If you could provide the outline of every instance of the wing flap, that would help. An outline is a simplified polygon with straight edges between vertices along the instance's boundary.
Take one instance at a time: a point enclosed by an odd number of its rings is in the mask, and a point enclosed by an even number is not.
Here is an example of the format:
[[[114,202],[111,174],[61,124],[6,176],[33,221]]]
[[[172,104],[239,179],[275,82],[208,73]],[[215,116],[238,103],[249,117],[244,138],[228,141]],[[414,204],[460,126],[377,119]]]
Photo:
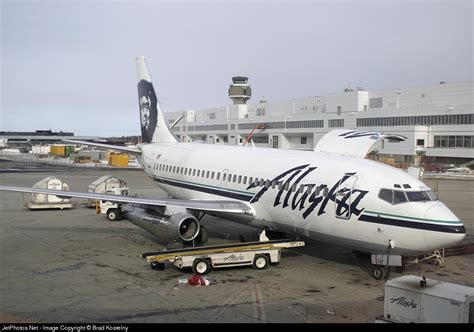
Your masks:
[[[363,158],[372,151],[378,141],[385,139],[389,139],[397,141],[405,141],[406,137],[394,134],[388,134],[377,132],[361,131],[338,129],[329,132],[322,137],[318,142],[314,150],[318,152],[338,153],[339,154]]]
[[[142,204],[144,205],[165,207],[168,206],[178,207],[206,212],[227,213],[241,215],[254,215],[253,209],[249,206],[242,202],[234,201],[227,201],[195,200],[186,200],[170,199],[166,198],[162,199],[140,198],[137,197],[100,194],[93,193],[75,192],[57,190],[33,188],[29,188],[9,186],[0,186],[0,190],[18,192],[24,192],[28,193],[53,195],[64,198],[82,198],[98,200],[105,200],[113,202],[122,203]]]
[[[77,144],[85,145],[104,148],[120,151],[126,152],[134,154],[140,154],[143,152],[137,148],[134,148],[119,146],[112,145],[100,143],[91,142],[62,139],[62,141]]]

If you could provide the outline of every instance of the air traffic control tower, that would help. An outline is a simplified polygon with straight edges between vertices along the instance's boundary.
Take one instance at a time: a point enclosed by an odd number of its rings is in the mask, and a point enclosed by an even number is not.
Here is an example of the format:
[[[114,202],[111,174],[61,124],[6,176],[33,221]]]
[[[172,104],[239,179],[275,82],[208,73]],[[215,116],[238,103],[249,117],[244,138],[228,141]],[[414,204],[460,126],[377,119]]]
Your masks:
[[[233,83],[229,86],[228,95],[233,102],[237,114],[234,113],[233,117],[242,118],[246,118],[248,115],[248,107],[246,103],[251,97],[251,88],[249,83],[248,85],[248,77],[236,76],[232,78]]]
[[[246,103],[251,97],[251,88],[248,82],[248,77],[238,76],[232,78],[233,83],[229,87],[228,94],[230,99],[233,101],[234,105],[241,105]]]

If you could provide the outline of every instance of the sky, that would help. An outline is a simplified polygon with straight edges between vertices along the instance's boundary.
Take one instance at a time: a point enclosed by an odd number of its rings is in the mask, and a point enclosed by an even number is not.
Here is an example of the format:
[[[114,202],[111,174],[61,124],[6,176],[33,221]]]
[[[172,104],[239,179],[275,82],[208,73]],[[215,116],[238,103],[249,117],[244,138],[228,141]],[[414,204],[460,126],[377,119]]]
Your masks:
[[[159,99],[165,111],[179,111],[231,105],[226,93],[233,75],[249,76],[254,102],[264,98],[269,101],[308,97],[343,91],[349,84],[363,87],[367,90],[384,90],[436,84],[441,81],[452,82],[473,81],[473,4],[472,0],[420,1],[284,1],[172,1],[40,1],[0,0],[1,28],[0,131],[32,131],[40,129],[71,131],[77,135],[104,136],[138,135],[140,131],[135,56],[144,55]]]

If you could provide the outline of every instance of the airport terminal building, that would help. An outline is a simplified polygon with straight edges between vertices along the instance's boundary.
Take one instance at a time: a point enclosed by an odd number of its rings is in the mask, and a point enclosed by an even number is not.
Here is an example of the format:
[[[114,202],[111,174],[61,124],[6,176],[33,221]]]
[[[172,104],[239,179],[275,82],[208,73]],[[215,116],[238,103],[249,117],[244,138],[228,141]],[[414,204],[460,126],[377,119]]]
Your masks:
[[[312,150],[320,138],[330,130],[339,128],[351,130],[378,131],[402,135],[408,138],[403,142],[385,141],[376,146],[377,158],[393,164],[407,164],[436,163],[461,165],[474,159],[474,82],[447,83],[443,81],[436,85],[380,91],[367,91],[362,88],[347,88],[339,93],[281,101],[271,101],[261,100],[255,103],[247,103],[251,96],[251,88],[246,77],[234,77],[228,93],[234,105],[197,110],[189,110],[184,112],[184,117],[171,129],[183,141],[201,141],[213,144],[243,144],[249,134],[253,131],[252,140],[256,146],[261,146],[284,149],[297,149]],[[169,125],[173,124],[183,112],[164,113]]]

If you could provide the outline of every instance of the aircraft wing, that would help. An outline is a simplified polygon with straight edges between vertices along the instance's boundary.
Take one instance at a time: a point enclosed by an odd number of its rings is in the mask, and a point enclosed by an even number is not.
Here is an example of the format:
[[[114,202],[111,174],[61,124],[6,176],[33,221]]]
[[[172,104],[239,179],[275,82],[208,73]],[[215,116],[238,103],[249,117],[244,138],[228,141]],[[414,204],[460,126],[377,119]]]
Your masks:
[[[253,209],[244,203],[236,201],[232,201],[192,200],[184,200],[164,198],[163,199],[141,198],[129,196],[124,196],[104,194],[88,193],[46,189],[30,188],[7,186],[0,186],[0,190],[17,192],[21,192],[37,194],[43,194],[54,195],[60,198],[82,198],[98,200],[103,200],[120,203],[144,204],[144,205],[164,207],[168,206],[173,207],[179,207],[204,212],[227,213],[242,215],[253,216],[254,214]]]
[[[98,147],[111,149],[119,151],[122,151],[134,154],[141,154],[142,152],[140,149],[120,146],[114,146],[116,145],[97,143],[93,142],[81,141],[72,140],[62,139],[62,141],[76,144],[80,144],[85,145]]]
[[[335,129],[324,135],[319,141],[313,151],[322,152],[335,153],[363,158],[372,151],[377,142],[384,139],[389,139],[399,141],[405,141],[406,137],[400,135],[390,134],[386,134],[378,132],[361,131],[342,129]]]

